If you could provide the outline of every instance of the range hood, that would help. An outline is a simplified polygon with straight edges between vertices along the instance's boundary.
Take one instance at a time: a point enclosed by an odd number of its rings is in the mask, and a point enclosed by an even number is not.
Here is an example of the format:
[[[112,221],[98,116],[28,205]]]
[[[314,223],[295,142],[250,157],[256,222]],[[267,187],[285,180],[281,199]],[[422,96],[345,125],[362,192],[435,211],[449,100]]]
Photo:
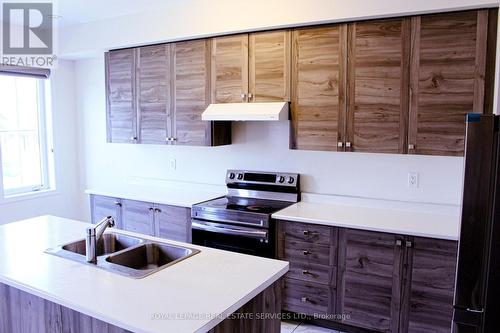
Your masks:
[[[210,104],[202,114],[202,120],[205,121],[274,121],[289,120],[289,109],[288,102],[269,102],[267,103],[230,103]]]

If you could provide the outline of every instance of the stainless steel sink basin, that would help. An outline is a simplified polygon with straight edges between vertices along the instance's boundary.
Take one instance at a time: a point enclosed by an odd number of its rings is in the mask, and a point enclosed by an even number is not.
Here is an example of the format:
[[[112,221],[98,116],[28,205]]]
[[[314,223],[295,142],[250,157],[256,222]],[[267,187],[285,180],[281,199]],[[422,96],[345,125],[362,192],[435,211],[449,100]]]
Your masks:
[[[166,267],[170,266],[201,251],[198,250],[161,243],[147,243],[116,254],[108,256],[105,260],[109,263],[125,267],[132,270],[136,271],[134,275],[138,275],[143,276],[151,274]]]
[[[117,252],[137,245],[144,242],[142,239],[118,234],[111,233],[107,233],[102,236],[97,243],[97,256],[100,256]],[[62,246],[62,249],[71,252],[85,256],[86,252],[86,244],[85,239],[79,241],[73,242]]]
[[[134,278],[142,278],[175,264],[200,252],[199,250],[189,248],[161,242],[154,242],[143,239],[115,233],[105,233],[98,242],[97,247],[97,263],[88,263],[85,256],[86,250],[85,240],[80,240],[46,250],[45,252],[57,256],[79,262],[83,264],[90,265],[112,272]]]

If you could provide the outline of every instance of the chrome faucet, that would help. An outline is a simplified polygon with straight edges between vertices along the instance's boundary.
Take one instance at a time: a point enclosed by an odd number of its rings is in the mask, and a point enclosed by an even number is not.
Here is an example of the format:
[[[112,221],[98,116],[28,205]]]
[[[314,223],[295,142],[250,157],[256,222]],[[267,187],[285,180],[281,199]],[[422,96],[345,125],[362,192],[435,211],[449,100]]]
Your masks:
[[[107,227],[114,227],[115,223],[114,219],[110,215],[94,226],[86,228],[86,261],[90,263],[97,263],[97,244],[99,240],[102,236]]]

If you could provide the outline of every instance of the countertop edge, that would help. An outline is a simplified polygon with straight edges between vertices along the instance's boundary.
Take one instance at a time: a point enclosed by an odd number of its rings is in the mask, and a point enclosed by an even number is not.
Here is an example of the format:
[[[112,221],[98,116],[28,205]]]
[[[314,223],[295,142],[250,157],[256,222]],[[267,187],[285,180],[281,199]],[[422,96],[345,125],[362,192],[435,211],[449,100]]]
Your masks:
[[[412,236],[446,240],[455,241],[459,241],[459,235],[455,236],[439,234],[432,233],[412,232],[407,230],[386,228],[382,226],[378,227],[367,225],[362,226],[357,224],[353,224],[344,222],[338,222],[334,220],[327,220],[310,218],[300,217],[283,214],[277,212],[272,215],[273,219],[305,223],[337,227],[360,230],[379,232]]]
[[[201,198],[201,200],[181,200],[181,201],[173,199],[153,199],[149,197],[145,196],[136,195],[132,195],[125,193],[120,193],[111,191],[95,189],[86,189],[85,193],[89,195],[97,195],[137,201],[148,202],[187,208],[191,208],[195,204],[205,201],[217,198],[225,195],[224,193],[208,192],[203,192],[207,194],[205,198]],[[174,189],[171,190],[174,191]]]

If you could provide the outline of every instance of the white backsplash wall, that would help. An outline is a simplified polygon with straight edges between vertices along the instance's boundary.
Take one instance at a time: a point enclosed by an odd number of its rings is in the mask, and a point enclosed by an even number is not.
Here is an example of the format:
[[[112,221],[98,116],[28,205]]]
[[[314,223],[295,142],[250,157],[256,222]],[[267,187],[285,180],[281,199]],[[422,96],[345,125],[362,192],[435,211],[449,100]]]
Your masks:
[[[245,122],[233,123],[233,145],[218,147],[195,147],[119,144],[106,143],[106,122],[104,78],[104,61],[102,57],[80,60],[76,62],[76,82],[78,119],[83,176],[87,188],[101,188],[123,183],[132,179],[145,179],[150,183],[157,179],[162,179],[223,185],[226,169],[235,168],[268,171],[285,171],[301,173],[302,190],[307,192],[408,201],[454,204],[460,204],[461,197],[463,158],[426,156],[298,151],[288,149],[289,143],[289,122],[265,123]],[[408,188],[408,172],[419,173],[419,187],[415,189]],[[171,159],[176,159],[176,169],[172,170],[170,166]]]

